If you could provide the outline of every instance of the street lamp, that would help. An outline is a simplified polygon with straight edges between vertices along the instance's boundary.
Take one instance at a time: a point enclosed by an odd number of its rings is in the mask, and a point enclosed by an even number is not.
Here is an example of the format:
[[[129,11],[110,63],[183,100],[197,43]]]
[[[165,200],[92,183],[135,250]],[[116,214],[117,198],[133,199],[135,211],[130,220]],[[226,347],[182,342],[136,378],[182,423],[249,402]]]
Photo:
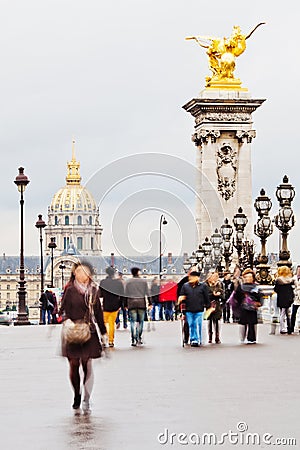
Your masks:
[[[225,270],[228,272],[231,259],[232,252],[232,248],[231,237],[233,233],[233,228],[229,223],[228,219],[226,218],[225,217],[224,223],[220,228],[220,232],[222,236],[223,240],[223,244],[222,245],[223,249],[223,253],[225,261]]]
[[[203,269],[205,273],[206,274],[211,266],[212,264],[212,257],[211,259],[212,251],[212,244],[209,239],[210,238],[206,237],[204,243],[203,241],[202,246],[204,253],[204,265]]]
[[[260,194],[255,201],[254,206],[258,214],[259,218],[254,226],[254,233],[260,238],[261,244],[261,250],[260,254],[258,258],[258,262],[256,274],[256,280],[261,284],[272,284],[272,277],[270,274],[270,267],[268,264],[268,259],[266,251],[266,242],[268,237],[272,234],[273,230],[272,222],[269,215],[272,205],[270,198],[266,196],[264,189],[261,189]]]
[[[160,216],[159,233],[159,279],[161,279],[162,273],[162,225],[166,225],[168,223],[164,215],[162,215]]]
[[[50,243],[48,244],[48,248],[51,249],[51,288],[54,288],[53,277],[53,261],[54,259],[53,254],[54,250],[57,246],[55,242],[55,237],[51,237]]]
[[[239,262],[240,265],[242,265],[242,259],[241,257],[243,248],[244,230],[248,222],[248,218],[247,217],[243,212],[243,210],[241,206],[238,210],[238,211],[233,218],[233,222],[236,232],[236,237],[234,242],[234,246],[237,250]]]
[[[28,319],[28,315],[26,311],[26,288],[24,260],[24,211],[23,213],[24,205],[24,199],[23,195],[26,188],[30,181],[24,173],[24,168],[19,166],[19,173],[14,181],[17,186],[20,193],[20,264],[18,298],[18,314],[17,319],[14,324],[17,325],[31,325]]]
[[[43,242],[42,229],[46,227],[46,223],[45,223],[42,218],[42,214],[38,215],[38,220],[35,225],[39,230],[40,232],[40,265],[41,285],[41,289],[40,289],[42,297],[42,295],[44,291],[44,276],[43,257]],[[42,309],[40,309],[40,322],[38,323],[42,324],[43,323],[42,318]]]
[[[59,268],[61,271],[62,287],[62,291],[64,287],[64,269],[66,269],[66,265],[63,263],[59,265]]]
[[[220,272],[222,271],[221,261],[222,257],[221,248],[222,240],[223,242],[222,236],[219,232],[217,228],[216,228],[214,233],[212,234],[210,239],[212,244],[212,249],[214,262],[219,273]]]
[[[243,241],[242,247],[244,258],[242,258],[243,260],[243,267],[245,268],[249,268],[253,269],[254,261],[254,241],[252,240],[247,239]]]
[[[295,195],[295,190],[293,186],[288,183],[288,177],[285,175],[283,178],[283,182],[277,188],[276,192],[276,196],[279,202],[280,206],[279,212],[274,219],[275,225],[281,232],[282,239],[281,248],[279,252],[279,260],[277,264],[279,266],[286,265],[291,267],[292,263],[289,259],[290,257],[290,253],[287,246],[287,239],[288,233],[295,223],[294,215],[291,206],[293,200]]]

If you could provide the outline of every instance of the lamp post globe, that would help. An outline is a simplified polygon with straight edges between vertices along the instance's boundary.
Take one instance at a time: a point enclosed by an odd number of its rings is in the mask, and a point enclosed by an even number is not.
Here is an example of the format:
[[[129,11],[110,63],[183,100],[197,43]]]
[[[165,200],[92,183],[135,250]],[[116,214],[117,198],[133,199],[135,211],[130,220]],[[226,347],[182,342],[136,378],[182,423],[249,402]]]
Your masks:
[[[254,203],[254,206],[259,216],[259,217],[268,216],[269,213],[272,207],[272,203],[270,199],[266,194],[264,189],[262,188],[260,192],[260,194],[256,199]]]
[[[287,175],[285,175],[281,184],[277,187],[276,192],[276,196],[278,201],[280,205],[280,207],[290,206],[295,196],[295,191],[294,187],[290,184]]]
[[[26,188],[30,181],[24,173],[24,167],[19,167],[19,172],[14,181],[20,193],[20,262],[19,275],[18,302],[18,315],[14,325],[30,325],[26,308],[26,288],[24,258],[24,192]]]

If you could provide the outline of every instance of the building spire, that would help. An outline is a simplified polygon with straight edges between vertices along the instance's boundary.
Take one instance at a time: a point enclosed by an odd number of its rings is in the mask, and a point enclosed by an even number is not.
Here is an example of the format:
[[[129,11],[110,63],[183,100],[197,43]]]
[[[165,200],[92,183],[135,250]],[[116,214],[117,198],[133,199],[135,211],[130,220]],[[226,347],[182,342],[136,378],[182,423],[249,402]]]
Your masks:
[[[75,140],[73,136],[72,141],[72,161],[76,161],[75,152]]]
[[[67,185],[80,185],[81,180],[80,171],[80,162],[76,160],[75,153],[75,140],[73,137],[72,142],[72,159],[71,161],[67,163],[67,174],[66,179]]]

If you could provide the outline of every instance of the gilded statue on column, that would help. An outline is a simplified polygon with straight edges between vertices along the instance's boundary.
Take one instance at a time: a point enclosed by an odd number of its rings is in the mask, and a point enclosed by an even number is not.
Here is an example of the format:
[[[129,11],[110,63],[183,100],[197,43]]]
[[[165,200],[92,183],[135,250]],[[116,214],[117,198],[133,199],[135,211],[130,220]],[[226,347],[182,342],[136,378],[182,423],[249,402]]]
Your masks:
[[[212,77],[206,77],[206,87],[221,87],[240,86],[241,84],[240,80],[234,77],[235,63],[235,59],[245,51],[246,47],[246,41],[254,32],[259,26],[265,24],[265,22],[261,22],[247,35],[242,34],[240,26],[234,26],[232,33],[228,38],[224,37],[222,38],[207,36],[195,36],[187,37],[186,40],[195,40],[202,47],[206,49],[209,61],[210,70],[212,71]]]

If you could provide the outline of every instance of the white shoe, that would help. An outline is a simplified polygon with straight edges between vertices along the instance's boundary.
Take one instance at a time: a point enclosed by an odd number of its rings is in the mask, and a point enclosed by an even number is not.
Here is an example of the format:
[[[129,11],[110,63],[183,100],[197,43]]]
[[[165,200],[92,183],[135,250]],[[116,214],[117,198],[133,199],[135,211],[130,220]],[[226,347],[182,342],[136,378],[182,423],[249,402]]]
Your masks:
[[[88,400],[83,400],[82,405],[82,409],[84,412],[88,412],[91,411],[90,404]]]

